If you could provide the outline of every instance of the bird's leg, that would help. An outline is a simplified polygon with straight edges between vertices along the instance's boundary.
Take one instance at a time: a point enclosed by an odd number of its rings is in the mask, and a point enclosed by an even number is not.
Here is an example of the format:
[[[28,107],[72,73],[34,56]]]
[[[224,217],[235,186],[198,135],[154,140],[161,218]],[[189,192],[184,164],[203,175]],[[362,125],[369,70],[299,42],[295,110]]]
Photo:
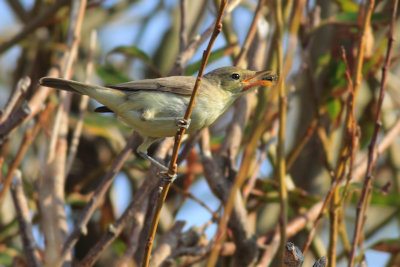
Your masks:
[[[168,171],[168,168],[159,162],[155,159],[147,155],[147,150],[150,146],[152,144],[158,140],[160,139],[158,138],[144,137],[143,143],[140,145],[139,146],[137,149],[138,154],[143,158],[148,160],[155,165],[164,171]]]
[[[159,162],[155,159],[145,153],[141,152],[138,152],[138,153],[141,157],[150,161],[150,162],[158,167],[164,171],[168,171],[168,168],[161,163]]]
[[[161,138],[157,138],[145,137],[144,138],[143,142],[137,149],[138,154],[143,158],[148,160],[153,164],[162,169],[159,174],[161,175],[161,179],[165,182],[167,183],[171,183],[175,180],[177,176],[176,172],[177,168],[177,166],[175,163],[174,170],[175,168],[175,172],[172,176],[169,172],[169,168],[165,166],[159,162],[155,159],[151,157],[147,154],[147,150],[150,145],[160,139]]]
[[[153,114],[152,110],[145,110],[141,115],[141,119],[144,121],[168,121],[175,122],[176,126],[177,126],[180,128],[185,128],[186,130],[189,128],[191,120],[187,120],[183,118],[171,117],[154,117],[154,112]]]

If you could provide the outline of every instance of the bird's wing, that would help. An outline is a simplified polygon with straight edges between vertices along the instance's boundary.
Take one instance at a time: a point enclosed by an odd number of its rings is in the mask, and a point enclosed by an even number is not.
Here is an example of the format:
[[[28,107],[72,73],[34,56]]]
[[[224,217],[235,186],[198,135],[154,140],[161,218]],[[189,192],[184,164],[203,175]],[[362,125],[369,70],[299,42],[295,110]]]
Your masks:
[[[153,91],[168,92],[180,95],[187,95],[187,96],[191,95],[195,82],[196,78],[188,76],[171,76],[169,77],[153,79],[148,79],[124,83],[111,86],[107,86],[107,87],[123,91]]]

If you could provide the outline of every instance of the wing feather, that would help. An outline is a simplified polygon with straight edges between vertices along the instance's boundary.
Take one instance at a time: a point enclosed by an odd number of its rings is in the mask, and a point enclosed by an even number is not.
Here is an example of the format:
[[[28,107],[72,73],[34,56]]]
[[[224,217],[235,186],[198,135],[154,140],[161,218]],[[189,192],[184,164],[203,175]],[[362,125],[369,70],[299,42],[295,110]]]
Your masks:
[[[167,92],[176,94],[181,95],[191,95],[193,88],[195,83],[196,77],[184,76],[171,76],[169,77],[153,79],[148,79],[129,82],[110,86],[106,87],[123,91],[143,91],[145,90],[150,91],[154,91]]]

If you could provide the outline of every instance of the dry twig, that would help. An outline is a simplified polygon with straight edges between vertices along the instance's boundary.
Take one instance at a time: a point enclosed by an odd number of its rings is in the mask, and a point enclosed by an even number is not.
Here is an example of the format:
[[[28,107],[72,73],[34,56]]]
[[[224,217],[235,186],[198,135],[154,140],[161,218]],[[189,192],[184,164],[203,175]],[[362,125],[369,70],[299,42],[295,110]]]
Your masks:
[[[38,252],[33,238],[31,220],[27,200],[23,191],[22,182],[22,175],[20,171],[16,169],[11,188],[11,192],[16,212],[20,230],[21,237],[26,258],[29,266],[36,267],[42,266]]]
[[[387,73],[389,66],[390,66],[391,56],[394,38],[394,26],[398,4],[398,1],[394,1],[393,10],[388,40],[387,52],[384,64],[382,68],[382,76],[377,108],[374,131],[368,149],[368,158],[367,169],[364,180],[364,183],[360,199],[357,206],[356,224],[355,225],[353,240],[350,254],[348,266],[351,267],[354,265],[355,252],[358,244],[363,222],[369,204],[367,200],[371,190],[372,176],[372,172],[375,161],[374,160],[374,155],[376,152],[378,134],[381,127],[381,122],[382,106],[385,93],[385,89]],[[368,4],[366,17],[372,13],[374,1],[372,0]]]

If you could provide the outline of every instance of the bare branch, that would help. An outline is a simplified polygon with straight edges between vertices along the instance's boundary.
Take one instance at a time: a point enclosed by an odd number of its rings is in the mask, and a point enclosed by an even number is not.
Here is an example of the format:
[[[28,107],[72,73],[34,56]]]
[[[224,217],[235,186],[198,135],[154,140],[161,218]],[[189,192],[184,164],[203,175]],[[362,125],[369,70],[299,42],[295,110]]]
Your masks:
[[[42,266],[40,259],[39,253],[35,247],[36,247],[33,237],[32,230],[31,220],[28,207],[27,200],[23,191],[22,184],[22,175],[20,171],[16,169],[14,176],[11,187],[11,192],[16,212],[20,230],[21,237],[25,254],[27,259],[28,265],[32,267],[37,267]]]
[[[4,52],[10,48],[17,43],[23,40],[24,39],[35,30],[43,25],[49,18],[53,17],[60,8],[65,5],[72,0],[57,0],[54,4],[47,9],[41,14],[27,24],[26,25],[22,30],[22,31],[9,40],[0,44],[0,54]]]
[[[6,120],[11,113],[15,106],[22,96],[24,94],[25,94],[28,88],[31,84],[31,81],[29,77],[24,77],[19,80],[15,89],[10,96],[7,102],[5,107],[1,110],[0,117],[0,125]]]
[[[384,64],[382,68],[382,76],[377,108],[374,131],[368,149],[368,157],[367,170],[365,175],[363,188],[360,199],[357,206],[357,213],[352,246],[351,248],[348,266],[353,267],[354,263],[355,254],[362,228],[362,223],[366,214],[368,206],[367,198],[371,190],[372,176],[372,172],[375,161],[374,160],[374,156],[376,152],[376,145],[378,136],[381,126],[382,105],[385,94],[385,89],[387,73],[390,64],[393,44],[394,36],[394,25],[397,13],[398,1],[394,1],[393,10],[388,39],[387,52]],[[374,0],[370,0],[368,3],[364,23],[368,25],[369,21],[374,5]],[[360,49],[363,49],[360,43]]]

